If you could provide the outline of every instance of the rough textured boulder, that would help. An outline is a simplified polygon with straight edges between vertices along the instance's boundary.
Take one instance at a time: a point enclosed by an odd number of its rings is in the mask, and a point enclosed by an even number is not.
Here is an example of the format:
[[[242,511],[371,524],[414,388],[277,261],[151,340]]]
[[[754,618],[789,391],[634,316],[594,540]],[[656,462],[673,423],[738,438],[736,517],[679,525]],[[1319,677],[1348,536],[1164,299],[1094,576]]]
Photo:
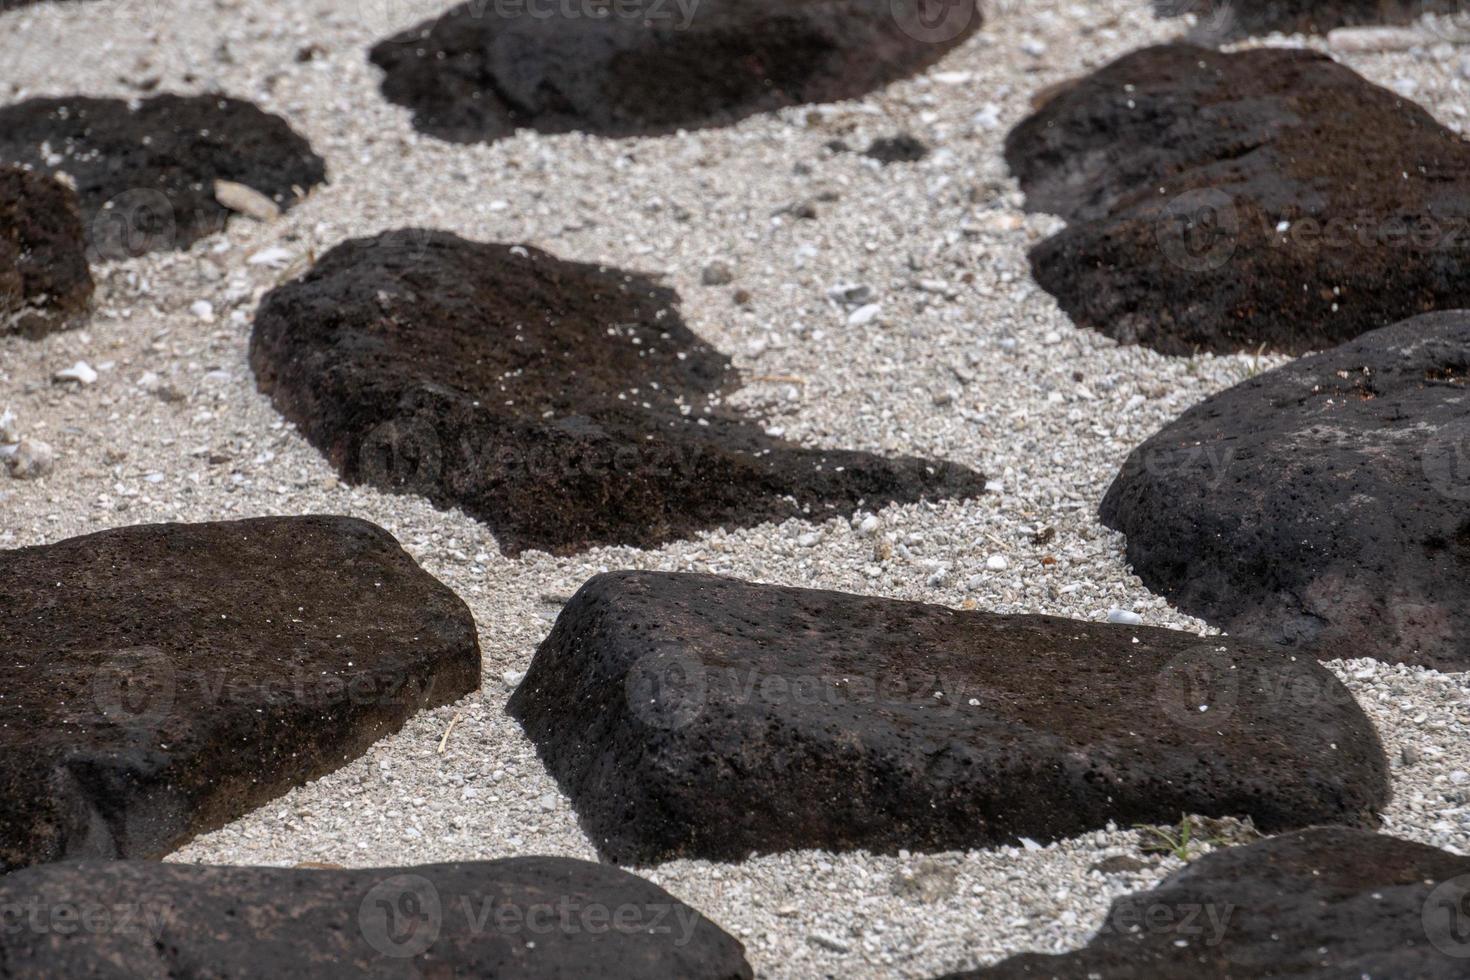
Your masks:
[[[65,172],[75,183],[85,227],[96,258],[107,260],[135,257],[146,252],[185,248],[198,239],[222,229],[230,212],[214,199],[215,179],[245,184],[287,209],[325,178],[324,163],[286,121],[249,103],[217,94],[189,96],[167,94],[137,101],[76,97],[32,99],[0,108],[0,162],[20,163],[44,172]]]
[[[351,482],[422,494],[441,506],[457,506],[489,525],[508,554],[532,547],[563,553],[610,542],[652,547],[701,529],[807,516],[818,519],[864,506],[984,492],[982,477],[958,466],[909,458],[888,460],[865,453],[804,449],[766,435],[760,424],[718,404],[720,393],[737,380],[725,357],[698,339],[678,318],[675,293],[640,275],[559,260],[534,248],[475,243],[441,232],[402,230],[338,245],[306,275],[267,294],[256,316],[250,356],[260,387]]]
[[[502,980],[603,977],[613,980],[737,980],[752,977],[741,944],[703,916],[646,880],[605,865],[556,857],[519,857],[504,860],[385,869],[323,870],[86,862],[27,869],[0,879],[0,908],[20,912],[12,919],[32,926],[0,930],[0,970],[15,980],[67,977],[227,977],[239,980],[274,980],[281,977],[492,977]]]
[[[748,115],[792,105],[852,99],[930,66],[982,23],[975,0],[935,4],[922,0],[707,0],[697,3],[638,0],[609,6],[605,17],[535,16],[534,5],[468,3],[378,44],[369,56],[385,73],[383,91],[388,100],[412,108],[417,129],[453,141],[494,140],[523,126],[550,133],[582,131],[615,136],[648,134],[729,122]]]
[[[218,827],[279,794],[339,767],[423,708],[452,701],[479,687],[479,653],[473,619],[462,602],[412,561],[383,529],[356,519],[303,516],[205,524],[136,526],[0,553],[0,636],[4,636],[4,697],[0,701],[0,871],[42,862],[83,857],[159,857],[195,835]]]
[[[74,192],[57,180],[13,166],[0,166],[0,335],[13,334],[36,337],[68,326],[89,307],[94,286],[87,263],[85,238]]]
[[[1261,49],[1228,54],[1177,43],[1137,51],[1060,91],[1011,133],[1006,155],[1028,196],[1028,208],[1061,214],[1070,224],[1031,252],[1034,275],[1078,324],[1170,354],[1268,349],[1297,353],[1325,347],[1422,312],[1470,306],[1470,145],[1414,104],[1368,82],[1322,55],[1295,49]]]
[[[1070,836],[1115,822],[1177,822],[1181,813],[1250,816],[1266,831],[1323,823],[1370,824],[1387,796],[1385,762],[1373,728],[1346,690],[1320,665],[1218,638],[1041,616],[1007,616],[838,593],[766,586],[706,575],[618,572],[592,578],[569,602],[509,703],[603,854],[621,863],[692,857],[726,860],[787,849],[947,850]]]
[[[1465,976],[1470,947],[1466,909],[1470,907],[1470,858],[1389,836],[1342,828],[1305,830],[1247,846],[1224,849],[1198,859],[1151,890],[1115,900],[1102,928],[1084,949],[1060,955],[1023,954],[991,967],[954,975],[955,980],[1009,980],[1013,978],[1090,978],[1094,980],[1245,980],[1292,977],[1320,980],[1370,977],[1457,980]]]
[[[1170,17],[1192,12],[1212,28],[1211,34],[1227,38],[1267,34],[1272,32],[1314,34],[1324,34],[1337,27],[1407,24],[1428,13],[1452,13],[1465,9],[1464,0],[1156,0],[1156,8],[1161,15]]]
[[[1457,671],[1470,669],[1470,324],[1470,312],[1420,316],[1247,380],[1193,407],[1132,452],[1101,504],[1102,521],[1127,535],[1127,556],[1139,578],[1180,608],[1240,636],[1282,645],[1321,657],[1372,657]]]

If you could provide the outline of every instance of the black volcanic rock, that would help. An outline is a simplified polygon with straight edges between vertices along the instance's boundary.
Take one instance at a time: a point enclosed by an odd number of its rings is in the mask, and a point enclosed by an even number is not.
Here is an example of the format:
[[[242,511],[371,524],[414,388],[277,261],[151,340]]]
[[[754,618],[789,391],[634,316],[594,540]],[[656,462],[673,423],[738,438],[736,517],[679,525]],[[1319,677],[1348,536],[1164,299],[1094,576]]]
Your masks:
[[[929,149],[923,142],[910,134],[901,133],[894,136],[875,139],[864,152],[865,155],[885,165],[898,162],[918,162],[928,155]]]
[[[278,980],[283,977],[490,978],[509,980],[597,977],[612,980],[739,980],[753,976],[741,944],[703,916],[648,881],[608,866],[560,857],[519,857],[501,860],[385,869],[315,870],[121,862],[79,862],[31,868],[0,878],[0,907],[20,914],[9,917],[18,928],[0,929],[0,968],[10,980],[49,980],[62,977],[155,977]]]
[[[1031,252],[1034,275],[1078,324],[1170,354],[1269,349],[1295,353],[1322,348],[1419,313],[1470,305],[1470,144],[1440,125],[1421,108],[1321,55],[1297,49],[1261,49],[1229,54],[1175,43],[1136,51],[1059,91],[1009,135],[1006,155],[1033,209],[1061,214],[1070,224]]]
[[[1323,658],[1368,657],[1458,671],[1470,669],[1470,324],[1464,311],[1420,316],[1254,377],[1193,407],[1132,452],[1100,505],[1103,522],[1127,535],[1127,558],[1144,583],[1180,608],[1240,636],[1283,645]]]
[[[1318,828],[1289,834],[1247,846],[1221,849],[1189,864],[1152,890],[1116,899],[1102,928],[1083,949],[1059,955],[1025,953],[990,967],[953,975],[951,980],[1012,980],[1016,978],[1065,978],[1071,980],[1264,980],[1287,977],[1309,980],[1345,980],[1365,977],[1462,980],[1470,952],[1465,917],[1470,905],[1470,858],[1390,836],[1343,828]]]
[[[685,857],[727,860],[787,849],[951,850],[1015,842],[1021,835],[1045,842],[1117,824],[1175,822],[1182,812],[1250,817],[1268,832],[1319,823],[1371,824],[1387,797],[1386,766],[1374,729],[1343,686],[1320,664],[1220,638],[1039,616],[1007,616],[838,593],[756,585],[708,575],[618,572],[592,578],[566,606],[509,703],[600,850],[613,861],[638,863]]]
[[[718,124],[791,105],[849,100],[925,69],[981,25],[976,0],[931,5],[924,0],[707,0],[693,4],[639,0],[609,7],[606,17],[536,16],[532,7],[469,2],[377,44],[370,60],[384,70],[383,93],[389,100],[413,109],[415,127],[436,137],[463,142],[497,139],[523,126],[550,133],[583,131],[612,136],[651,134]]]
[[[85,239],[74,192],[57,180],[13,166],[0,166],[0,335],[13,334],[36,337],[70,326],[90,305],[94,285],[87,262]]]
[[[286,791],[339,767],[421,709],[455,700],[479,686],[479,651],[472,615],[456,596],[417,566],[386,531],[362,521],[338,517],[298,517],[218,523],[134,526],[0,553],[0,671],[6,679],[0,705],[0,871],[67,858],[108,857],[155,858]]]
[[[983,478],[959,466],[910,458],[890,460],[860,452],[805,449],[766,435],[761,424],[719,404],[719,395],[738,380],[726,357],[699,340],[678,317],[676,294],[645,277],[615,269],[564,262],[534,248],[474,243],[443,232],[401,230],[343,243],[324,256],[308,274],[267,294],[257,313],[250,355],[260,388],[350,482],[425,495],[440,506],[456,506],[490,526],[508,554],[532,547],[564,553],[611,542],[650,547],[709,528],[809,516],[814,520],[892,502],[983,493]]]
[[[198,239],[222,229],[230,212],[214,199],[214,180],[241,182],[271,199],[284,210],[325,179],[324,163],[286,121],[250,103],[216,94],[191,96],[165,94],[137,101],[81,97],[35,98],[0,108],[0,163],[15,162],[47,173],[65,172],[75,181],[83,222],[96,259],[121,259],[153,251],[186,248]]]
[[[1379,25],[1395,25],[1411,23],[1427,13],[1452,13],[1465,9],[1464,0],[1156,0],[1155,6],[1160,16],[1175,16],[1194,12],[1213,35],[1226,39],[1277,32],[1288,34],[1325,34],[1334,28]]]

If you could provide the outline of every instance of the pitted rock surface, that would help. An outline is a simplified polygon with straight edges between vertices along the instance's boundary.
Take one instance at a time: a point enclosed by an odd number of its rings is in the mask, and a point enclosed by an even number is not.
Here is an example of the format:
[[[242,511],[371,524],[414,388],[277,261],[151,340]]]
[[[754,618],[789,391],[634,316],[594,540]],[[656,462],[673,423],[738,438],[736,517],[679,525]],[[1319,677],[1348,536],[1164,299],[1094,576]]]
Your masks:
[[[1115,900],[1103,926],[1084,949],[1059,955],[1025,953],[990,967],[951,976],[950,980],[1011,980],[1015,978],[1089,978],[1093,980],[1266,980],[1272,978],[1412,977],[1421,980],[1463,979],[1470,946],[1464,931],[1464,911],[1470,904],[1470,859],[1425,845],[1363,830],[1319,827],[1240,847],[1226,848],[1197,859],[1152,890]]]
[[[696,3],[644,1],[615,6],[606,17],[537,17],[525,6],[468,3],[377,44],[369,57],[384,73],[383,92],[389,100],[413,109],[415,127],[436,137],[463,142],[497,139],[524,127],[550,133],[582,131],[611,136],[645,135],[719,124],[792,105],[850,100],[927,68],[979,27],[982,18],[975,0],[931,5],[923,0],[706,0]]]
[[[1449,14],[1465,10],[1464,0],[1156,0],[1155,7],[1161,16],[1176,16],[1192,12],[1212,36],[1229,39],[1276,32],[1286,34],[1323,34],[1340,27],[1410,24],[1427,13]]]
[[[1030,253],[1034,274],[1075,322],[1118,339],[1176,355],[1266,349],[1295,353],[1324,348],[1419,313],[1470,306],[1470,145],[1412,102],[1367,81],[1323,55],[1296,49],[1259,49],[1227,54],[1184,43],[1139,50],[1062,89],[1010,134],[1005,153],[1034,210],[1058,213],[1070,224]]]
[[[594,577],[568,603],[509,704],[604,855],[621,863],[693,858],[724,860],[789,849],[952,850],[1070,837],[1108,824],[1176,822],[1181,812],[1249,817],[1269,832],[1323,823],[1371,824],[1387,797],[1386,764],[1371,724],[1336,678],[1317,663],[1227,639],[1042,616],[1000,615],[839,593],[758,585],[709,575],[619,571]]]
[[[453,701],[478,688],[480,657],[473,619],[463,602],[415,563],[382,528],[356,519],[313,516],[218,523],[138,525],[0,553],[0,636],[4,637],[5,696],[0,701],[0,871],[68,858],[155,858],[285,792],[342,766],[421,709]]]
[[[0,166],[0,336],[11,334],[38,337],[73,324],[90,306],[94,285],[87,262],[85,237],[74,192],[57,180],[13,166]]]
[[[559,857],[516,857],[502,860],[381,869],[323,870],[118,862],[67,863],[28,869],[0,878],[0,907],[55,917],[57,908],[74,910],[67,924],[0,930],[0,961],[8,979],[39,980],[60,977],[228,977],[240,980],[275,980],[282,977],[492,977],[505,980],[604,977],[620,980],[741,980],[753,976],[740,943],[703,916],[649,881],[605,865]]]
[[[1470,312],[1419,316],[1247,380],[1196,405],[1133,451],[1101,503],[1101,519],[1127,536],[1127,558],[1144,583],[1181,609],[1239,635],[1328,659],[1370,657],[1455,671],[1470,670],[1470,379]]]
[[[271,199],[284,211],[326,178],[323,162],[285,120],[245,101],[214,94],[187,96],[164,94],[136,101],[82,97],[35,98],[0,108],[0,163],[19,163],[45,173],[65,172],[75,183],[83,222],[95,260],[118,260],[160,250],[183,249],[203,237],[223,229],[230,212],[215,200],[214,180],[242,183]]]
[[[983,477],[954,464],[849,451],[806,449],[767,435],[760,423],[720,404],[720,396],[738,380],[726,357],[700,340],[680,321],[674,292],[641,275],[559,260],[535,248],[469,242],[448,233],[407,229],[343,243],[324,256],[308,274],[267,294],[256,316],[250,356],[260,388],[350,482],[424,495],[440,506],[456,506],[490,526],[507,554],[533,547],[561,554],[615,542],[650,548],[706,528],[746,526],[798,516],[815,520],[899,501],[980,495]]]

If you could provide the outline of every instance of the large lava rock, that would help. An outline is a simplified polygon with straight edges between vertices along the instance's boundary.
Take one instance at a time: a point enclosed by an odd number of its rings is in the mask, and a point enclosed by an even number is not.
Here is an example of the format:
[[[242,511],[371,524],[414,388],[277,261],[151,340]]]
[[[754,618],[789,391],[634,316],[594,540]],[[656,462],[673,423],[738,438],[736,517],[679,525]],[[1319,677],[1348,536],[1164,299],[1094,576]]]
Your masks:
[[[74,192],[57,180],[13,166],[0,166],[0,335],[13,334],[36,337],[68,326],[89,308],[94,286],[87,262],[85,237]]]
[[[519,857],[504,860],[385,869],[329,870],[197,866],[130,862],[78,862],[28,869],[0,879],[0,908],[16,911],[15,928],[0,929],[0,964],[7,978],[106,977],[228,977],[240,980],[276,980],[281,977],[547,978],[604,977],[613,980],[737,980],[752,977],[741,944],[703,916],[646,880],[605,865],[557,857]]]
[[[1427,13],[1452,13],[1465,8],[1464,0],[1156,0],[1155,6],[1162,16],[1175,16],[1187,13],[1196,14],[1212,35],[1224,38],[1235,38],[1279,32],[1283,33],[1324,34],[1337,27],[1410,23]]]
[[[1101,504],[1102,521],[1127,535],[1127,555],[1138,577],[1177,606],[1237,635],[1279,644],[1322,658],[1372,657],[1457,671],[1470,669],[1470,320],[1464,311],[1420,316],[1248,380],[1193,407],[1132,452]]]
[[[479,653],[473,618],[461,600],[416,565],[381,527],[347,517],[302,517],[201,524],[136,526],[0,553],[0,637],[4,637],[4,696],[0,700],[0,871],[35,863],[82,857],[156,857],[292,788],[338,768],[421,709],[453,701],[479,686]]]
[[[191,96],[167,94],[137,101],[80,97],[37,98],[0,108],[0,162],[17,162],[44,172],[65,172],[75,184],[85,225],[96,258],[107,260],[133,257],[152,251],[187,248],[193,241],[222,229],[230,212],[215,200],[214,180],[226,180],[247,185],[287,209],[325,178],[324,163],[286,121],[247,102],[215,94]]]
[[[1372,977],[1456,980],[1465,976],[1470,947],[1466,909],[1470,909],[1470,859],[1421,844],[1359,830],[1322,827],[1215,852],[1197,860],[1152,889],[1115,900],[1101,929],[1083,949],[1061,955],[1023,954],[991,967],[954,975],[954,980],[1008,980],[1012,978],[1089,978],[1093,980],[1250,980],[1287,977],[1323,979]]]
[[[976,0],[935,3],[925,0],[706,0],[693,3],[657,0],[606,5],[606,16],[538,16],[536,0],[524,5],[468,3],[378,44],[369,57],[385,71],[384,96],[414,110],[414,123],[423,132],[454,141],[493,140],[524,126],[551,133],[581,130],[605,135],[630,136],[717,124],[785,106],[852,99],[930,66],[982,23]]]
[[[468,242],[448,233],[402,230],[344,243],[325,255],[308,274],[267,294],[256,316],[250,357],[261,388],[351,482],[423,494],[439,505],[459,507],[489,525],[509,554],[533,547],[562,553],[611,542],[651,547],[708,528],[808,516],[816,519],[888,502],[983,493],[982,477],[958,466],[909,458],[890,460],[864,453],[805,449],[766,435],[760,424],[718,404],[720,393],[737,379],[726,358],[688,331],[676,312],[677,295],[644,277],[614,269],[560,261],[534,248]]]
[[[567,605],[509,703],[603,854],[621,863],[692,857],[722,860],[786,849],[948,850],[1000,844],[1023,836],[1046,842],[1116,823],[1176,822],[1181,813],[1249,816],[1268,831],[1320,823],[1370,823],[1387,798],[1385,763],[1373,728],[1346,690],[1320,665],[1218,638],[1041,616],[1007,616],[830,592],[763,586],[707,575],[619,572],[592,578]]]
[[[1170,354],[1267,348],[1295,353],[1322,348],[1419,313],[1470,305],[1470,145],[1417,106],[1321,55],[1296,49],[1261,49],[1228,54],[1177,43],[1135,52],[1064,89],[1011,133],[1006,156],[1028,196],[1028,208],[1061,214],[1070,224],[1031,252],[1034,275],[1077,323]]]

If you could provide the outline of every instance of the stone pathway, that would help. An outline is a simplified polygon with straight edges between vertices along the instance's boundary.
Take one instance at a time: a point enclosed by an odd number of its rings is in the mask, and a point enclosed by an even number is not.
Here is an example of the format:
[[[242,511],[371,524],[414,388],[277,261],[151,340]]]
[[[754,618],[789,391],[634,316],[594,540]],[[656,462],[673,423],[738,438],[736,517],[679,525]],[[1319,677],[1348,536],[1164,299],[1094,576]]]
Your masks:
[[[1266,831],[1330,823],[1373,825],[1386,796],[1385,763],[1376,736],[1349,693],[1328,672],[1307,661],[1178,632],[1040,617],[1010,617],[830,592],[767,587],[711,576],[628,572],[595,577],[569,602],[507,707],[525,727],[601,852],[617,862],[646,863],[684,856],[735,861],[748,854],[800,848],[939,851],[1064,838],[1113,824],[1168,823],[1184,812],[1249,818]]]
[[[352,482],[423,494],[440,506],[457,505],[495,530],[503,552],[514,555],[528,548],[564,553],[611,542],[650,547],[712,527],[744,526],[798,515],[817,518],[896,503],[982,494],[984,477],[952,463],[839,451],[813,451],[770,436],[758,422],[721,404],[738,377],[726,357],[699,340],[679,319],[676,295],[648,279],[618,270],[563,262],[537,249],[467,242],[452,235],[409,229],[344,244],[321,258],[311,273],[268,294],[256,318],[250,357],[261,388]]]
[[[1288,976],[1453,978],[1464,975],[1464,959],[1470,955],[1470,937],[1464,933],[1463,903],[1470,894],[1470,858],[1379,834],[1338,828],[1305,830],[1244,847],[1232,847],[1197,860],[1153,889],[1116,901],[1102,927],[1083,950],[1058,956],[1022,955],[988,968],[953,975],[953,980],[1001,980],[1016,977],[1133,977],[1262,978]]]
[[[15,166],[0,167],[0,335],[15,334],[33,338],[71,324],[89,308],[94,285],[87,263],[85,240],[75,194],[62,183]]]
[[[460,600],[417,566],[382,528],[351,518],[301,517],[194,525],[149,525],[115,529],[50,545],[0,552],[0,634],[6,638],[4,699],[0,701],[0,872],[41,862],[90,857],[157,857],[354,758],[418,711],[461,698],[479,684],[480,659],[471,616]]]
[[[1470,616],[1466,584],[1470,563],[1470,455],[1470,314],[1459,312],[1419,316],[1263,374],[1198,404],[1134,451],[1100,506],[1103,521],[1125,533],[1132,566],[1150,587],[1236,636],[1255,638],[1320,658],[1353,654],[1456,671],[1470,669]]]
[[[133,862],[53,864],[0,877],[0,908],[28,909],[31,928],[8,931],[2,947],[8,978],[105,975],[134,977],[222,975],[238,978],[319,977],[604,977],[614,980],[734,980],[753,976],[739,943],[702,915],[643,879],[608,866],[556,857],[526,857],[484,862],[362,870],[204,867]]]
[[[1268,349],[1297,354],[1322,348],[1424,311],[1470,306],[1470,146],[1417,105],[1315,52],[1270,48],[1228,53],[1175,44],[1142,49],[1066,86],[1009,136],[1005,153],[1034,209],[1061,214],[1069,226],[1031,252],[1035,276],[1078,324],[1172,355]]]
[[[998,1],[951,33],[900,4],[818,6],[766,33],[759,3],[710,7],[685,39],[615,21],[575,25],[432,7],[273,0],[166,0],[165,6],[1,3],[9,110],[29,127],[12,152],[79,188],[96,289],[89,314],[0,342],[0,625],[23,641],[19,684],[0,688],[0,738],[24,749],[0,781],[0,805],[62,804],[37,823],[60,852],[7,843],[0,907],[44,905],[45,917],[0,935],[0,960],[38,976],[97,968],[284,976],[330,961],[345,972],[769,976],[933,976],[962,969],[1271,974],[1277,963],[1458,976],[1470,817],[1470,700],[1451,643],[1422,605],[1390,596],[1398,631],[1307,656],[1217,635],[1131,575],[1124,537],[1099,525],[1096,506],[1126,457],[1200,401],[1288,362],[1256,341],[1300,353],[1449,302],[1461,257],[1415,244],[1344,252],[1334,284],[1365,262],[1384,289],[1295,295],[1317,266],[1265,269],[1243,236],[1217,289],[1170,279],[1189,303],[1239,290],[1215,356],[1164,356],[1076,328],[1027,274],[1026,251],[1059,228],[1048,212],[1024,213],[1002,149],[1006,130],[1082,99],[1101,65],[1200,25],[1154,20],[1146,0]],[[1374,191],[1448,223],[1458,219],[1465,86],[1457,40],[1429,20],[1400,35],[1292,41],[1338,52],[1354,71],[1296,52],[1181,56],[1280,68],[1302,90],[1258,92],[1272,141],[1233,160],[1189,164],[1186,190],[1214,190],[1222,168],[1260,164],[1257,181],[1293,207],[1342,206],[1342,154],[1359,157],[1374,227],[1383,222]],[[1249,915],[1203,951],[1176,928],[1121,929],[1132,909],[1180,911],[1178,888],[1328,899],[1292,921],[1288,950]],[[545,940],[462,911],[603,908],[664,906],[693,932],[595,930],[560,918]],[[309,178],[283,187],[239,171],[192,114],[230,105]],[[35,106],[95,104],[138,176],[86,197],[118,153],[55,146],[62,119]],[[1125,278],[1181,243],[1192,263],[1206,209],[1138,224],[1107,274]],[[317,679],[406,677],[411,696],[382,708],[271,687],[299,659]],[[1439,359],[1383,400],[1452,424],[1458,364]],[[155,887],[168,894],[163,931],[141,937],[85,923]],[[1149,89],[1192,141],[1209,109],[1187,70]],[[813,677],[871,680],[875,696],[799,703]],[[1177,313],[1153,296],[1115,319],[1134,340]],[[1417,493],[1398,441],[1359,467]],[[270,516],[277,529],[269,547],[239,546],[224,518]],[[816,63],[842,91],[786,68],[789,49],[837,41]],[[164,856],[170,863],[18,866],[61,855]],[[1406,574],[1417,589],[1458,560],[1448,539]],[[1374,321],[1338,337],[1314,320],[1327,302]],[[1422,458],[1430,484],[1455,471],[1451,444]],[[879,696],[936,665],[927,697]],[[148,114],[170,157],[148,153],[132,117]],[[1317,103],[1366,105],[1347,133]],[[597,853],[644,864],[635,875],[579,861]],[[1158,519],[1189,504],[1188,486],[1153,502]],[[1321,830],[1254,840],[1315,821],[1382,828]],[[1079,304],[1111,302],[1107,280],[1087,280]],[[387,566],[407,585],[392,602],[379,593]],[[162,659],[116,645],[153,634]],[[55,772],[79,791],[33,792]],[[1363,527],[1396,533],[1379,511],[1364,509]],[[366,563],[338,538],[368,540]]]
[[[792,5],[774,0],[713,4],[637,0],[603,7],[600,14],[577,9],[562,17],[527,16],[522,7],[467,3],[374,45],[370,59],[384,71],[383,95],[413,110],[416,127],[443,140],[470,141],[502,138],[522,126],[549,133],[584,131],[607,136],[651,135],[688,127],[728,124],[748,115],[795,105],[852,99],[926,68],[982,25],[979,5],[968,0],[931,7],[917,0],[840,0]]]
[[[219,181],[242,185],[277,209],[288,208],[327,178],[323,162],[283,118],[263,111],[251,103],[217,95],[192,96],[158,95],[134,101],[82,97],[38,98],[0,107],[0,162],[21,164],[44,173],[65,172],[79,197],[81,212],[93,257],[100,261],[132,258],[149,251],[185,248],[202,237],[221,230],[232,210],[220,201]]]

